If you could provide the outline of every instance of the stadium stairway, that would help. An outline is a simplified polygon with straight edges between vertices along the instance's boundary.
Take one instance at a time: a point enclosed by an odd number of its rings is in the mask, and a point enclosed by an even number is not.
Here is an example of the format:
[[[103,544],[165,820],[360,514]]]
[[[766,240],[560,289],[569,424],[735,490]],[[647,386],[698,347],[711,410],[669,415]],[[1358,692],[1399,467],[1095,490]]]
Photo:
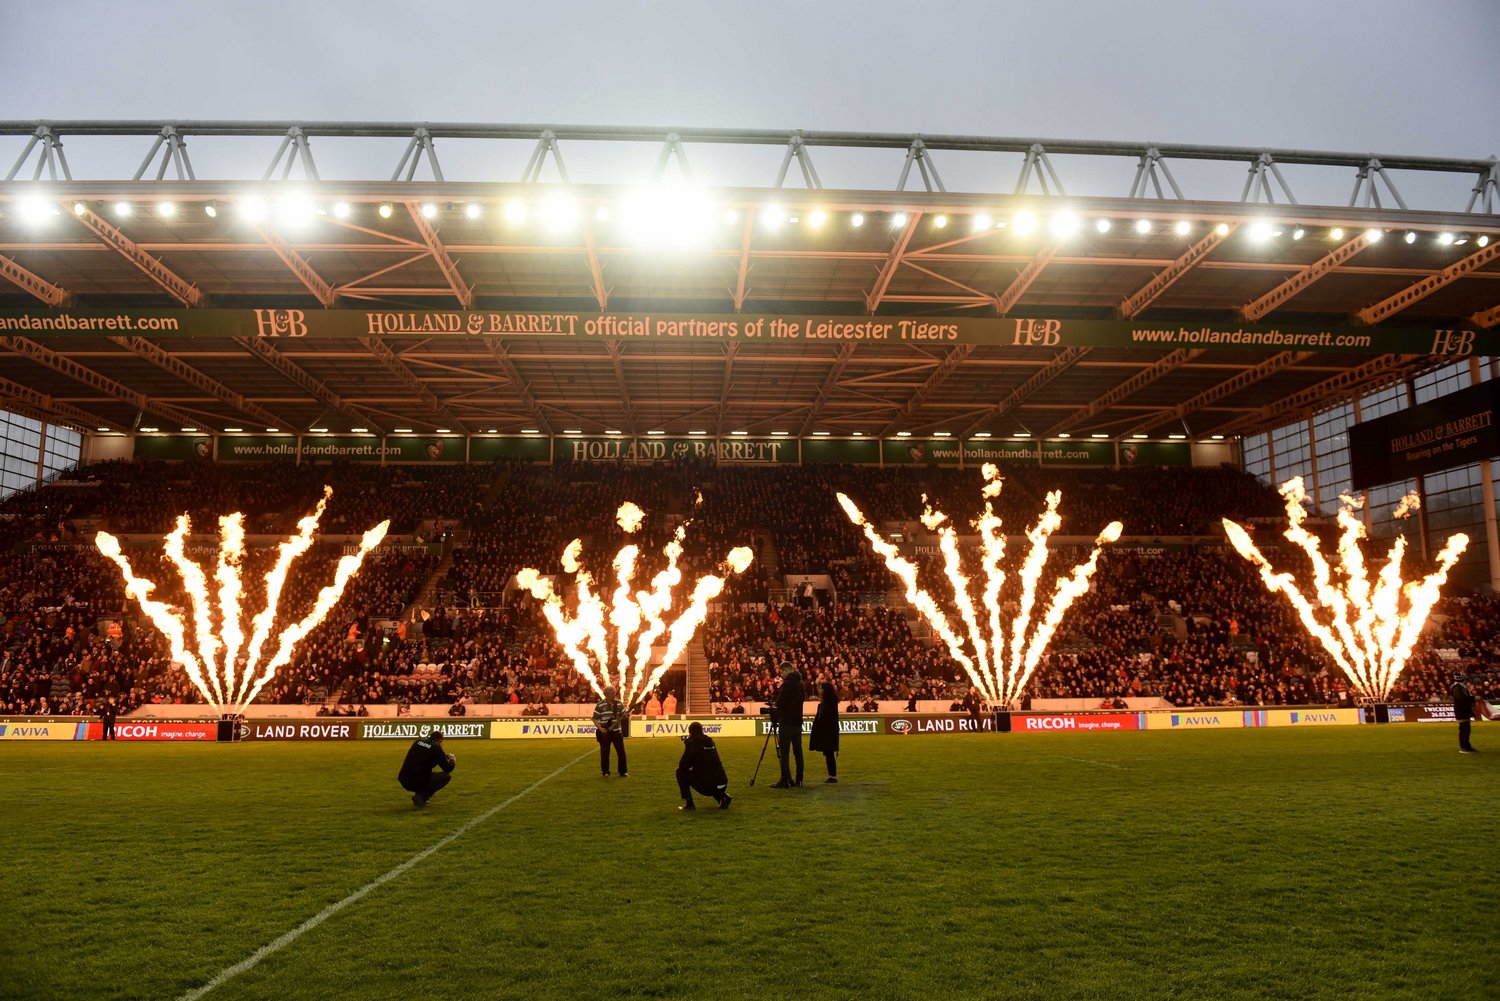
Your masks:
[[[481,508],[486,511],[492,510],[495,503],[504,491],[512,478],[514,466],[502,465],[494,480],[481,501]]]
[[[711,710],[711,692],[708,662],[701,635],[695,635],[687,649],[685,699],[684,711],[691,714],[708,714]]]
[[[402,618],[409,618],[421,609],[434,607],[438,590],[454,563],[454,554],[456,550],[468,544],[472,535],[471,529],[464,528],[453,531],[444,545],[442,557],[439,563],[408,605],[403,609]]]

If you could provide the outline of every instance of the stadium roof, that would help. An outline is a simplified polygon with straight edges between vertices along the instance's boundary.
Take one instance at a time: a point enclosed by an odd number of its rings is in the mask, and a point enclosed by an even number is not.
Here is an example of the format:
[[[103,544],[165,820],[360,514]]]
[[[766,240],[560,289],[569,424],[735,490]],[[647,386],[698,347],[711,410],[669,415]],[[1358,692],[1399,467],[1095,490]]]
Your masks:
[[[179,331],[0,329],[0,403],[85,430],[141,427],[516,431],[896,433],[1232,436],[1279,424],[1466,352],[1494,354],[1484,333],[1500,320],[1500,232],[1495,161],[1158,144],[784,132],[345,123],[0,122],[18,157],[0,191],[0,320],[13,316],[168,316]],[[579,329],[594,315],[802,323],[802,336],[612,336],[565,336],[532,325],[535,315],[568,316]],[[313,139],[405,150],[391,179],[322,179],[312,155]],[[531,152],[516,181],[445,179],[436,140]],[[198,179],[186,138],[196,144],[260,142],[271,165],[260,180]],[[773,154],[762,186],[700,186],[689,165],[705,147]],[[887,158],[895,188],[824,188],[813,158],[843,150]],[[981,155],[1020,171],[1013,191],[948,192],[938,171],[943,156]],[[129,136],[146,158],[129,178],[73,180],[89,140],[118,146]],[[1295,169],[1354,182],[1348,206],[1298,204],[1287,176]],[[1209,199],[1186,199],[1173,168],[1197,161],[1245,173]],[[1408,208],[1395,180],[1414,175],[1454,183],[1448,209]],[[409,328],[432,311],[483,316],[502,337]],[[1064,162],[1097,189],[1102,165],[1132,179],[1123,194],[1063,194]],[[892,325],[880,341],[856,329],[868,319],[942,318],[930,339]],[[603,181],[570,183],[564,151],[588,147]],[[1325,342],[1247,341],[1232,334],[1323,330]],[[1190,332],[1207,326],[1218,340],[1142,339],[1142,331]],[[807,336],[817,318],[833,318],[830,337]],[[628,162],[643,147],[655,155],[634,175]]]

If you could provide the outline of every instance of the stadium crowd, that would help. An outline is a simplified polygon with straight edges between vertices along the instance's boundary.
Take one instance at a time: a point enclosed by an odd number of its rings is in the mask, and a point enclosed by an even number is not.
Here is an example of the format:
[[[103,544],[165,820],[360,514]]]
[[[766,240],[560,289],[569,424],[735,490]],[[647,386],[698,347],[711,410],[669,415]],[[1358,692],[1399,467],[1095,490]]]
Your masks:
[[[356,533],[389,516],[396,539],[371,557],[331,613],[261,694],[261,701],[317,704],[506,702],[532,705],[589,700],[592,693],[550,635],[534,601],[515,592],[511,579],[524,566],[558,574],[563,550],[576,537],[596,581],[614,581],[610,560],[627,537],[615,520],[618,507],[629,499],[647,512],[630,542],[640,546],[639,583],[666,567],[662,547],[688,522],[680,565],[687,580],[714,570],[732,546],[749,545],[758,557],[747,574],[732,578],[701,633],[715,703],[745,705],[768,697],[788,660],[812,680],[831,680],[848,702],[960,698],[968,684],[962,670],[914,612],[889,599],[897,583],[842,512],[833,495],[847,492],[872,520],[916,540],[924,496],[961,526],[980,512],[980,474],[974,470],[829,466],[738,468],[686,463],[654,467],[608,465],[392,467],[126,462],[83,467],[56,485],[15,495],[0,506],[0,712],[79,713],[109,695],[126,711],[145,702],[196,702],[196,692],[170,660],[165,642],[126,598],[118,570],[92,547],[93,530],[163,534],[183,510],[209,535],[223,512],[245,511],[248,531],[284,534],[313,507],[325,483],[335,488],[321,529],[330,534]],[[1027,691],[1033,696],[1100,700],[1155,694],[1176,705],[1334,703],[1347,698],[1347,686],[1280,597],[1268,593],[1244,561],[1221,545],[1158,540],[1160,536],[1211,536],[1219,518],[1277,518],[1282,507],[1275,493],[1235,471],[1215,469],[1040,470],[1010,469],[996,508],[1013,534],[1033,525],[1050,489],[1063,490],[1061,536],[1092,537],[1113,517],[1123,520],[1136,545],[1107,549],[1089,592],[1069,612]],[[1500,655],[1494,597],[1445,599],[1395,695],[1408,699],[1442,698],[1453,658],[1488,661]],[[334,543],[316,546],[287,581],[278,630],[311,604],[343,550]],[[168,602],[186,601],[175,571],[147,548],[133,553]],[[782,574],[829,574],[832,590],[795,600],[784,591]],[[246,558],[247,607],[257,607],[272,550],[260,549]],[[936,556],[915,555],[932,593],[945,594]],[[1070,566],[1087,551],[1060,540],[1054,560]],[[682,698],[678,673],[669,685]]]

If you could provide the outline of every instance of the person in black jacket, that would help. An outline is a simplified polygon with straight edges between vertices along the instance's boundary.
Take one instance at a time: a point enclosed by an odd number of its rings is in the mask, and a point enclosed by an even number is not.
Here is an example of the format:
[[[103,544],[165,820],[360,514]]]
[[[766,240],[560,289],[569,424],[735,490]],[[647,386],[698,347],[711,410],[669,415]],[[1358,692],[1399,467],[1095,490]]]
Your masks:
[[[1471,720],[1475,715],[1476,699],[1468,684],[1467,674],[1457,673],[1451,691],[1454,704],[1454,712],[1459,726],[1459,745],[1460,753],[1476,753],[1470,742]]]
[[[804,760],[802,740],[803,710],[805,691],[801,676],[788,661],[781,665],[784,674],[783,681],[776,698],[778,732],[777,751],[780,762],[780,779],[772,788],[789,788],[802,786],[804,771]],[[790,768],[790,757],[794,752],[796,763],[795,783]]]
[[[99,706],[98,712],[102,725],[102,740],[116,740],[116,721],[118,712],[112,697]]]
[[[838,695],[833,685],[825,681],[821,687],[821,698],[811,730],[809,748],[813,752],[823,752],[829,774],[824,784],[837,784],[837,757],[840,733]]]
[[[432,797],[449,783],[456,762],[454,756],[444,751],[442,730],[434,728],[428,736],[419,738],[410,746],[398,776],[398,781],[401,786],[412,793],[412,803],[418,807],[424,807]],[[435,773],[432,769],[442,769]]]
[[[689,725],[689,735],[684,738],[684,750],[675,773],[683,803],[679,810],[696,810],[692,795],[694,791],[713,798],[721,809],[729,809],[731,798],[727,791],[727,777],[713,739],[704,734],[702,724],[696,721]]]

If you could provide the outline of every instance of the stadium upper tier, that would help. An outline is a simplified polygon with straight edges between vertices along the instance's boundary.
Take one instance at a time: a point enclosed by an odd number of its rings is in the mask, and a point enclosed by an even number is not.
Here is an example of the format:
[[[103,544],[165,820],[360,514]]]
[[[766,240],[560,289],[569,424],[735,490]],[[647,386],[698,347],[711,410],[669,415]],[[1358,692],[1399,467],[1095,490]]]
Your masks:
[[[682,463],[657,467],[492,465],[443,469],[272,465],[236,468],[204,463],[119,463],[82,468],[61,484],[17,495],[0,506],[10,556],[0,561],[0,712],[83,710],[108,693],[127,704],[194,699],[157,633],[139,621],[115,570],[90,545],[95,527],[160,535],[184,509],[209,533],[218,514],[245,510],[253,533],[279,534],[309,507],[324,481],[336,485],[323,528],[333,535],[360,531],[376,518],[394,516],[397,534],[359,572],[339,604],[262,696],[267,702],[453,701],[571,702],[588,698],[588,690],[552,639],[534,602],[507,588],[514,573],[527,564],[557,574],[562,548],[575,536],[585,539],[585,563],[604,576],[621,536],[613,520],[619,502],[632,498],[649,511],[638,541],[649,573],[676,520],[692,516],[684,568],[707,571],[730,545],[751,545],[758,560],[711,611],[696,669],[709,671],[712,697],[725,705],[762,696],[782,659],[837,682],[845,698],[949,698],[961,688],[959,667],[928,636],[836,506],[835,490],[848,491],[886,528],[899,531],[928,576],[937,569],[916,519],[924,494],[959,519],[977,514],[979,471],[839,466],[745,469]],[[1008,478],[999,505],[1009,531],[1021,532],[1037,518],[1043,490],[1062,488],[1063,535],[1091,536],[1111,517],[1127,522],[1127,542],[1106,554],[1091,591],[1070,613],[1030,690],[1041,696],[1161,695],[1178,704],[1212,702],[1319,703],[1338,697],[1339,677],[1284,604],[1263,590],[1249,567],[1208,534],[1221,515],[1249,521],[1278,513],[1277,497],[1252,479],[1228,469],[1026,470]],[[1449,600],[1430,631],[1399,694],[1423,698],[1443,691],[1434,649],[1450,647],[1466,658],[1499,654],[1490,599]],[[284,620],[309,602],[343,548],[334,542],[317,547],[293,575],[282,605]],[[815,606],[789,598],[788,574],[817,581]],[[141,571],[161,582],[160,597],[182,600],[169,568],[152,563]],[[246,577],[254,596],[268,552],[253,541]]]
[[[9,408],[93,434],[195,426],[215,433],[437,433],[584,433],[914,435],[1240,435],[1296,419],[1454,357],[1500,356],[1500,227],[1495,159],[1019,138],[401,123],[63,122],[0,122],[0,159],[15,149],[0,201],[0,396]]]

